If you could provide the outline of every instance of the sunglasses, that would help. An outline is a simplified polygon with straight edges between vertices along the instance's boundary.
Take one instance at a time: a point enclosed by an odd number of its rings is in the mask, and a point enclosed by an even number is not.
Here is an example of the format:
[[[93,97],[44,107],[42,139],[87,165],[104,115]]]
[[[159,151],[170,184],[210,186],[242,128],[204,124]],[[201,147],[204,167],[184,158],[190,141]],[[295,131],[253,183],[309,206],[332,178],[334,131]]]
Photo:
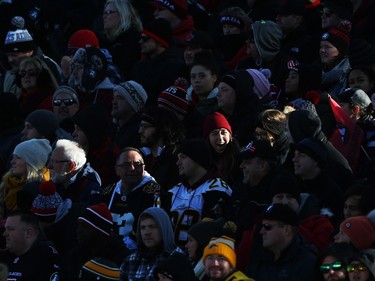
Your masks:
[[[128,161],[130,162],[125,162],[115,165],[115,167],[120,168],[118,167],[122,168],[127,169],[131,168],[131,166],[134,166],[134,168],[139,168],[143,166],[145,164],[141,162],[132,162]]]
[[[335,262],[331,264],[322,264],[320,267],[320,271],[323,273],[327,273],[332,269],[334,271],[338,271],[342,269],[343,267],[343,266],[342,262],[338,261]]]
[[[20,70],[18,73],[19,76],[23,78],[24,76],[25,78],[26,74],[29,76],[30,76],[34,77],[38,75],[38,71],[34,69],[31,69],[27,70]]]
[[[360,263],[356,264],[351,264],[347,266],[347,272],[353,272],[357,269],[359,271],[367,271],[367,267]]]
[[[65,106],[70,106],[76,103],[73,99],[57,99],[53,101],[53,105],[55,106],[59,106],[58,107],[62,105],[63,102]]]
[[[332,11],[326,10],[321,10],[320,12],[321,16],[326,15],[324,16],[329,17],[334,13]]]

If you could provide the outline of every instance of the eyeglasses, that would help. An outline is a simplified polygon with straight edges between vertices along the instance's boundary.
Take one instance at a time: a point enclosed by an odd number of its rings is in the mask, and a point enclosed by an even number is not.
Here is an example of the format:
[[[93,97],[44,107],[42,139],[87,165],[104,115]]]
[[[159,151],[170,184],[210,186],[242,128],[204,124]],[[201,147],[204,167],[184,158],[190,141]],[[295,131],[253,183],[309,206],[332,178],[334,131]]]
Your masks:
[[[108,15],[106,16],[113,14],[114,13],[118,13],[118,11],[114,10],[107,10],[103,12],[103,16]]]
[[[116,168],[121,168],[128,169],[132,167],[133,165],[134,167],[135,168],[139,168],[143,166],[145,164],[139,161],[140,162],[134,162],[128,161],[130,162],[125,162],[115,165]]]
[[[50,164],[55,165],[53,164],[64,163],[68,163],[72,161],[68,160],[57,160],[50,158],[49,163]]]
[[[358,264],[351,264],[347,266],[347,272],[354,272],[356,268],[359,271],[367,271],[367,267],[360,263],[356,263]]]
[[[142,35],[140,38],[141,41],[146,42],[151,39],[150,37]]]
[[[338,271],[342,269],[343,267],[343,266],[342,262],[338,261],[335,262],[330,264],[322,264],[320,267],[320,271],[323,273],[327,273],[332,269],[334,271]]]
[[[324,16],[329,17],[334,13],[332,11],[326,10],[321,10],[320,12],[321,16],[326,15]]]
[[[23,78],[24,76],[25,78],[26,74],[29,76],[30,76],[34,77],[38,75],[38,71],[34,69],[31,69],[27,70],[20,70],[18,73],[19,76]]]
[[[53,105],[58,107],[62,105],[63,102],[65,106],[70,106],[76,103],[73,99],[57,99],[53,101]]]

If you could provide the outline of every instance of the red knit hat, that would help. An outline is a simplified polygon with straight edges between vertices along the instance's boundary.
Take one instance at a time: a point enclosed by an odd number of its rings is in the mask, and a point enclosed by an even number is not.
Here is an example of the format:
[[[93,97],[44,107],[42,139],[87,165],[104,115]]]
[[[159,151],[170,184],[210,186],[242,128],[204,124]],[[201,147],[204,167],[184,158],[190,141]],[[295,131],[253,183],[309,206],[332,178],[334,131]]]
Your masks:
[[[216,129],[224,128],[227,129],[232,135],[232,130],[230,125],[225,116],[218,112],[214,112],[214,113],[206,117],[204,123],[203,129],[203,133],[204,137],[208,137],[211,132]]]
[[[99,48],[99,41],[96,35],[92,30],[86,29],[81,29],[72,34],[73,35],[69,38],[68,45],[68,49],[74,49],[90,47]]]
[[[98,203],[100,204],[93,205],[87,208],[86,209],[78,219],[84,222],[88,225],[94,228],[104,234],[108,236],[111,236],[113,224],[112,216],[110,211],[105,203]]]
[[[375,242],[375,230],[370,221],[366,216],[354,216],[356,217],[351,217],[345,220],[340,224],[340,228],[349,238],[354,247],[359,250],[363,250],[372,247]]]
[[[166,88],[159,96],[158,99],[158,105],[162,105],[166,107],[174,112],[182,114],[186,114],[189,108],[189,103],[186,97],[187,94],[185,90],[179,87],[173,86]]]

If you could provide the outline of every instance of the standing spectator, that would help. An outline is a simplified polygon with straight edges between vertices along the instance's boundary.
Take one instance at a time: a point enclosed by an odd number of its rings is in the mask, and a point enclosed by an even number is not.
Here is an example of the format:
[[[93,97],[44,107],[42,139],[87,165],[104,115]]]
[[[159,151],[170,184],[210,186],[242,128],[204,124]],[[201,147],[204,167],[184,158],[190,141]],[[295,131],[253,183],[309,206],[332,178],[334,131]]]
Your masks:
[[[105,112],[104,108],[99,105],[90,105],[82,110],[74,116],[73,120],[75,128],[73,135],[74,140],[86,151],[87,160],[93,168],[99,173],[102,183],[103,188],[109,184],[115,182],[117,178],[113,167],[120,152],[120,150],[113,142],[110,138],[110,121]]]
[[[50,241],[46,240],[38,224],[38,220],[31,212],[19,211],[9,214],[5,224],[5,231],[3,235],[6,239],[6,250],[0,253],[0,258],[8,267],[8,280],[59,280],[60,272],[59,257],[58,253]]]
[[[125,79],[128,79],[129,72],[136,61],[137,62],[141,56],[139,42],[142,26],[142,22],[137,12],[130,1],[122,0],[107,0],[104,7],[103,16],[104,31],[107,41],[104,45],[112,56],[113,62],[121,71],[124,75]]]
[[[184,61],[176,55],[171,45],[172,41],[171,29],[167,20],[161,18],[153,21],[144,26],[140,41],[141,51],[143,58],[135,64],[131,72],[130,78],[143,86],[148,95],[147,105],[155,105],[158,97],[159,93],[169,86],[174,84],[174,81],[179,77],[183,77],[184,67]]]
[[[185,138],[183,124],[175,117],[173,112],[164,108],[160,108],[156,106],[146,108],[141,117],[141,121],[139,126],[140,150],[144,156],[145,166],[146,169],[166,191],[168,190],[178,183],[178,169],[176,165],[177,159],[177,153],[178,147]]]
[[[58,86],[57,81],[46,64],[40,59],[36,57],[32,57],[30,58],[26,58],[21,61],[17,75],[16,81],[21,88],[21,94],[19,98],[20,111],[20,115],[22,118],[26,118],[28,114],[37,109],[51,109],[51,106],[49,102],[53,93]]]
[[[150,207],[143,212],[140,216],[138,222],[136,236],[137,234],[137,243],[138,249],[124,260],[121,266],[121,270],[120,281],[133,280],[137,279],[144,280],[153,280],[154,276],[154,271],[158,264],[160,262],[166,259],[175,253],[183,253],[181,249],[177,247],[174,241],[173,229],[167,213],[162,208]]]
[[[79,202],[87,204],[94,204],[98,202],[98,197],[102,195],[101,180],[97,172],[93,169],[87,161],[86,155],[84,149],[76,142],[68,140],[58,140],[49,160],[48,168],[50,169],[51,179],[57,186],[57,191],[63,199],[70,198],[74,202]]]
[[[350,68],[350,63],[348,58],[349,46],[349,40],[350,40],[348,32],[345,28],[332,28],[323,34],[320,43],[320,59],[323,69],[322,79],[321,81],[322,85],[321,89],[328,92],[334,96],[336,96],[344,90],[347,86],[347,79]]]
[[[130,147],[126,147],[121,152],[117,160],[115,168],[117,175],[121,180],[105,189],[108,196],[108,206],[115,224],[114,230],[123,240],[128,249],[132,250],[136,249],[135,235],[136,227],[140,214],[146,209],[153,206],[157,207],[161,207],[161,203],[162,192],[161,188],[155,180],[145,169],[144,161],[141,153],[138,149]]]
[[[187,232],[190,227],[195,224],[206,218],[216,219],[224,215],[224,206],[228,201],[232,193],[231,189],[221,178],[213,177],[209,172],[212,166],[212,157],[210,149],[208,145],[204,140],[198,139],[191,139],[182,143],[178,150],[178,158],[177,165],[179,169],[179,174],[183,181],[169,190],[166,206],[170,212],[175,229],[175,242],[181,245],[185,244],[187,240]]]
[[[126,81],[115,86],[113,91],[112,108],[111,114],[113,118],[114,126],[112,137],[113,140],[120,149],[128,146],[139,147],[138,133],[141,113],[147,100],[148,96],[143,87],[139,83],[132,81]]]
[[[194,30],[195,30],[194,23],[192,16],[188,12],[188,6],[186,1],[182,0],[153,0],[152,4],[155,6],[154,15],[155,19],[162,18],[168,21],[171,27],[172,31],[172,35],[175,39],[179,41],[177,44],[181,44],[184,43],[192,38]]]

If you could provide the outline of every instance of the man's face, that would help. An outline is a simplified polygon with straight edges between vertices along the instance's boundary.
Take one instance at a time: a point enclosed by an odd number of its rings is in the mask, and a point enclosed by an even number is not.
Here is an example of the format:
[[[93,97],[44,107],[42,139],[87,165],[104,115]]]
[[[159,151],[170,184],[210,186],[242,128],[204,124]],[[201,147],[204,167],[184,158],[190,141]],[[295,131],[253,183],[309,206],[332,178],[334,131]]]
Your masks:
[[[75,124],[74,127],[75,129],[73,133],[72,132],[73,139],[83,147],[87,148],[89,144],[89,141],[85,133],[84,132],[79,126]]]
[[[230,113],[234,110],[236,102],[236,93],[234,89],[226,83],[225,82],[221,82],[218,87],[219,91],[217,94],[216,98],[217,98],[218,107],[224,110],[225,112]]]
[[[187,66],[191,66],[194,60],[195,54],[203,49],[201,48],[194,47],[188,46],[185,49],[184,53],[184,57],[185,63]]]
[[[73,117],[78,111],[79,109],[79,105],[73,100],[69,94],[65,93],[61,93],[57,95],[56,95],[53,101],[53,111],[61,122],[62,120]]]
[[[126,151],[121,154],[118,159],[116,165],[116,173],[122,180],[123,184],[127,187],[134,187],[138,185],[142,181],[144,174],[145,168],[144,170],[144,165],[143,160],[141,156],[138,152],[134,151]]]
[[[270,220],[263,220],[262,223],[262,227],[260,231],[261,236],[262,234],[263,247],[267,249],[279,248],[281,244],[284,240],[285,235],[284,234],[284,229],[286,225],[281,223],[281,222]]]
[[[298,177],[305,178],[313,169],[314,171],[317,166],[317,162],[312,158],[308,155],[299,151],[295,151],[295,152],[294,156],[292,160],[294,165],[295,175],[300,176]]]
[[[58,184],[63,182],[68,178],[69,168],[69,160],[65,158],[65,157],[61,148],[57,148],[52,151],[52,152],[48,165],[48,167],[50,171],[51,179],[54,183]]]
[[[329,266],[329,268],[328,272],[323,272],[323,277],[325,281],[333,281],[346,280],[345,269],[345,268],[343,265],[342,268],[332,268],[333,263],[340,261],[336,258],[332,256],[328,256],[324,258],[321,264],[322,265]]]
[[[338,15],[332,11],[325,7],[322,11],[321,13],[322,29],[324,29],[326,30],[330,28],[337,27],[340,21],[340,19]]]
[[[142,241],[146,247],[146,248],[150,249],[154,249],[160,246],[162,242],[162,238],[160,230],[157,224],[154,219],[150,218],[145,218],[140,221],[140,229]]]
[[[142,34],[141,37],[140,41],[139,41],[141,49],[141,52],[147,56],[152,56],[156,53],[158,49],[158,45],[156,41],[144,34]]]
[[[288,33],[294,30],[300,25],[301,21],[301,16],[293,14],[289,14],[291,15],[277,15],[276,19],[276,23],[280,26],[284,33]]]
[[[24,128],[21,132],[23,141],[24,140],[39,139],[45,137],[39,133],[29,122],[25,122]]]
[[[171,12],[170,10],[163,6],[159,6],[161,7],[157,7],[154,11],[154,18],[157,19],[162,18],[166,20],[171,23],[171,22],[175,22],[178,17]]]
[[[299,205],[298,201],[292,195],[288,193],[277,193],[272,199],[272,204],[283,204],[288,206],[296,212],[298,211]]]
[[[254,158],[243,160],[240,165],[240,169],[242,170],[243,176],[243,182],[244,184],[248,184],[251,186],[257,182],[258,182],[260,167],[260,160],[258,157],[254,157]]]
[[[343,211],[344,213],[344,218],[346,219],[353,216],[358,216],[363,215],[363,214],[359,208],[359,200],[361,199],[361,195],[352,195],[354,196],[350,196],[345,200],[344,205]]]
[[[28,52],[7,53],[6,55],[8,60],[9,65],[10,64],[12,72],[13,71],[17,71],[19,67],[20,63],[24,58],[31,57],[33,53],[32,51],[30,51]]]
[[[177,164],[179,171],[179,176],[181,176],[183,178],[188,180],[189,179],[194,175],[198,165],[196,162],[186,155],[182,153],[179,153],[178,156]]]
[[[129,105],[129,104],[124,96],[117,91],[115,91],[113,95],[112,104],[112,111],[111,113],[112,117],[119,119],[125,118],[131,114],[132,112],[133,114],[133,110]]]
[[[141,121],[139,126],[139,130],[140,144],[143,146],[150,147],[157,143],[158,141],[158,135],[156,127],[145,121]]]
[[[28,229],[27,225],[20,220],[20,216],[11,216],[6,219],[5,226],[5,230],[3,234],[5,238],[6,242],[6,248],[12,253],[17,255],[22,254],[25,249],[26,245],[27,233]]]
[[[215,255],[210,255],[206,257],[205,263],[205,267],[206,275],[208,276],[210,280],[215,281],[223,280],[233,272],[233,268],[225,257],[221,255],[219,255],[213,254]]]

